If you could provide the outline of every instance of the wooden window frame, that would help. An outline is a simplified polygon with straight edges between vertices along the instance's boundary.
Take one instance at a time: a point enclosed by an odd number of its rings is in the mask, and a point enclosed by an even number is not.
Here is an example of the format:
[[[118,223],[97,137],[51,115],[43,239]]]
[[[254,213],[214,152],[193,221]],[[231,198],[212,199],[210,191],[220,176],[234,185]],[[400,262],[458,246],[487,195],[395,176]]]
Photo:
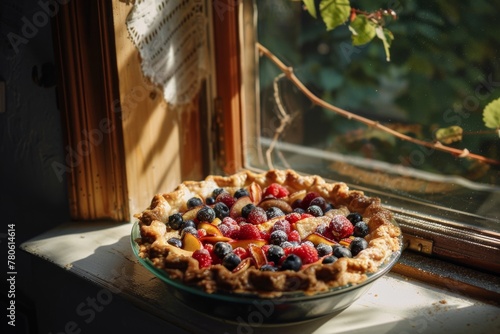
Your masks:
[[[223,158],[217,161],[220,170],[225,173],[233,173],[242,167],[239,74],[239,60],[237,10],[232,0],[217,1],[218,8],[225,5],[224,20],[214,14],[213,26],[216,87],[215,98],[206,93],[201,95],[216,106],[216,116],[201,113],[199,105],[208,104],[199,97],[180,112],[169,106],[163,98],[160,90],[142,76],[139,53],[128,37],[125,20],[132,7],[130,1],[108,0],[72,1],[61,6],[53,22],[55,57],[59,72],[58,94],[68,154],[66,164],[60,165],[61,173],[67,176],[69,191],[70,215],[73,220],[95,220],[132,221],[134,214],[144,209],[155,193],[168,191],[184,180],[202,178],[212,171],[210,159],[203,151],[209,148],[207,142],[215,138],[220,142],[214,147]],[[203,136],[203,124],[211,123],[214,131]]]
[[[66,137],[68,152],[81,150],[82,154],[72,155],[68,153],[66,163],[61,170],[68,177],[71,219],[76,220],[93,220],[132,221],[134,213],[139,212],[148,205],[154,193],[172,190],[179,183],[185,180],[200,179],[213,172],[233,173],[245,167],[244,162],[245,146],[243,121],[250,115],[257,124],[258,120],[258,96],[245,96],[240,85],[255,85],[255,81],[247,80],[255,74],[255,69],[240,66],[240,58],[257,57],[256,50],[240,47],[240,28],[251,29],[253,19],[237,9],[231,0],[216,0],[219,9],[226,8],[223,19],[218,15],[213,15],[214,90],[207,89],[180,115],[170,108],[161,96],[159,89],[148,83],[142,76],[138,52],[129,39],[124,22],[131,8],[129,1],[113,0],[106,1],[90,0],[71,2],[61,7],[53,22],[55,58],[59,68],[58,93]],[[418,267],[418,262],[407,261],[395,267],[395,272],[440,284],[455,284],[460,292],[473,289],[475,295],[487,293],[491,298],[491,292],[468,280],[465,274],[463,282],[456,278],[444,280],[433,269],[428,271]],[[405,225],[406,219],[398,219],[404,230],[417,233],[418,225]],[[434,231],[429,231],[427,238],[435,237]],[[208,148],[214,149],[213,154],[205,154]],[[243,40],[244,45],[251,45],[253,41]],[[204,124],[210,125],[203,136]],[[208,146],[207,141],[214,140],[216,144]],[[201,106],[214,111],[203,112]],[[464,257],[461,262],[467,262],[470,258]],[[89,151],[84,151],[85,145],[90,146]],[[218,158],[214,164],[210,157]],[[242,48],[247,53],[242,56]]]

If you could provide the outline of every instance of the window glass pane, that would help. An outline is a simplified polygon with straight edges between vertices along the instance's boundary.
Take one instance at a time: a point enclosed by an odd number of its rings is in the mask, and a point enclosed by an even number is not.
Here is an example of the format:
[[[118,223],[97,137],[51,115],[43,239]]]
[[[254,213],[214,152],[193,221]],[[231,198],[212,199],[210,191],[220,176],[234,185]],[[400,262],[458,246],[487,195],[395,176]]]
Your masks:
[[[461,224],[468,224],[500,231],[500,164],[500,141],[498,129],[488,128],[483,119],[483,111],[486,105],[500,97],[500,38],[497,15],[500,1],[393,1],[389,3],[366,1],[351,1],[356,8],[370,11],[389,6],[396,11],[399,19],[387,21],[386,26],[394,35],[388,62],[381,40],[376,38],[364,46],[352,46],[348,24],[327,32],[323,22],[310,16],[301,2],[285,0],[275,1],[258,0],[257,40],[288,66],[292,66],[296,76],[313,94],[331,104],[381,124],[389,129],[422,141],[435,142],[437,129],[450,128],[452,137],[462,131],[462,139],[446,146],[486,158],[490,163],[475,159],[459,157],[455,154],[403,140],[388,132],[317,106],[291,82],[269,58],[261,54],[259,61],[260,118],[255,143],[248,143],[248,165],[259,168],[292,168],[307,173],[316,173],[337,181],[344,181],[352,187],[383,198],[388,204],[446,219]],[[287,116],[289,121],[282,127],[282,122]],[[440,137],[444,145],[445,137]]]

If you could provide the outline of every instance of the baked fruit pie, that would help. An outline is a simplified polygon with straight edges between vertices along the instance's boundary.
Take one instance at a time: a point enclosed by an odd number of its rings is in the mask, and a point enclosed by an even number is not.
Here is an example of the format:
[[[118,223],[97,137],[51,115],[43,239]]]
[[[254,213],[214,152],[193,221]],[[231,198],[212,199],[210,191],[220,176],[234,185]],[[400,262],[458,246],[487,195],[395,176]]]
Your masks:
[[[150,260],[156,268],[164,271],[170,278],[189,286],[195,286],[209,293],[220,292],[257,294],[263,297],[275,297],[290,291],[312,295],[336,287],[362,283],[370,273],[374,273],[393,253],[401,250],[401,231],[393,220],[391,212],[381,206],[380,198],[366,197],[362,191],[350,190],[345,183],[329,183],[319,176],[303,176],[291,170],[273,170],[261,173],[245,171],[229,176],[209,176],[201,182],[188,181],[183,183],[173,192],[155,195],[149,207],[137,216],[141,236],[136,241],[139,246],[139,257]]]

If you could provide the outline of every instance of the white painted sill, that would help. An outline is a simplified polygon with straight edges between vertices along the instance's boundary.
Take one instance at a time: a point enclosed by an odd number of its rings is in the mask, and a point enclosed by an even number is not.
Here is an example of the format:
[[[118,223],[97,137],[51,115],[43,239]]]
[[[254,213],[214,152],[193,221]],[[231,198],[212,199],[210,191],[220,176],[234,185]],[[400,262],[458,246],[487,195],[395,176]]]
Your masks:
[[[106,297],[112,292],[130,311],[121,314],[136,314],[138,319],[142,319],[139,325],[146,332],[153,328],[162,328],[171,333],[275,333],[280,328],[256,326],[250,327],[245,324],[228,324],[193,311],[180,303],[166,290],[164,283],[140,264],[133,254],[130,242],[132,224],[100,223],[66,223],[24,243],[20,248],[34,256],[37,262],[41,259],[46,265],[38,266],[32,271],[35,277],[55,268],[60,271],[68,272],[106,292]],[[465,333],[500,333],[500,307],[495,306],[395,274],[391,272],[377,281],[366,294],[339,315],[283,328],[289,333]],[[45,318],[46,329],[42,326],[42,330],[60,332]],[[131,328],[121,328],[117,322],[113,328],[118,332],[128,332]],[[43,314],[44,302],[37,302],[37,312]],[[74,316],[77,302],[68,302]],[[58,306],[62,309],[67,308],[66,304]],[[68,326],[74,331],[81,328]],[[62,324],[69,325],[63,319]]]

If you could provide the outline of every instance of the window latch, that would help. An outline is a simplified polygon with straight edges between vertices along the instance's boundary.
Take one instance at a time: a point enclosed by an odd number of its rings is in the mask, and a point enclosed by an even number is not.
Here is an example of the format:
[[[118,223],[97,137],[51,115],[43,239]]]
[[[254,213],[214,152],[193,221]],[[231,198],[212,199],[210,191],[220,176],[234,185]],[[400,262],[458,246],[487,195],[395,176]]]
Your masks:
[[[404,233],[403,232],[403,237],[404,245],[405,249],[407,249],[422,253],[429,255],[431,255],[433,250],[433,241],[419,237]]]

